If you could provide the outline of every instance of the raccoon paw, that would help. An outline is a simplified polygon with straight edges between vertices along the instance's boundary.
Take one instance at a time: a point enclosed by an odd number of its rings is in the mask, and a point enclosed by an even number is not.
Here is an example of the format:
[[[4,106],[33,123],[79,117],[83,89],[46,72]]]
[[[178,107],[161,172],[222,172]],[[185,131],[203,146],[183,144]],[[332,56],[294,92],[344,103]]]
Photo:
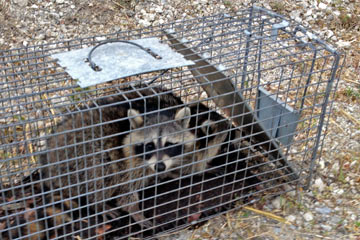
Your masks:
[[[149,228],[153,227],[153,223],[149,220],[144,220],[146,221],[138,222],[138,224],[139,224],[144,228],[146,229]]]
[[[142,214],[138,213],[137,214],[133,214],[132,217],[135,221],[138,224],[144,229],[150,228],[154,225],[153,224],[150,220],[146,219],[145,218]]]

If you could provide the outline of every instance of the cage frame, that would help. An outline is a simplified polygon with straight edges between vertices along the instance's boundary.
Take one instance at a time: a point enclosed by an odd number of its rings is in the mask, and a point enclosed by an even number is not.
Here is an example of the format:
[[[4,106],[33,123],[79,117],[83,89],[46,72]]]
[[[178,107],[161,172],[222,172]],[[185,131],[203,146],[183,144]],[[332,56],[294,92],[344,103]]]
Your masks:
[[[253,114],[253,109],[247,105],[246,97],[242,96],[241,89],[245,88],[246,74],[248,74],[250,49],[250,45],[254,37],[261,43],[257,46],[260,51],[257,55],[258,70],[251,70],[258,72],[259,83],[263,71],[260,67],[262,45],[261,41],[268,37],[255,36],[252,30],[251,20],[254,14],[263,14],[278,19],[286,21],[291,25],[296,25],[296,31],[291,33],[286,32],[299,42],[299,47],[307,47],[313,49],[314,57],[308,73],[313,73],[318,55],[318,47],[313,45],[319,45],[331,54],[334,58],[330,76],[327,80],[328,83],[325,92],[324,100],[321,106],[321,114],[317,126],[316,143],[310,159],[309,171],[305,182],[304,187],[309,187],[316,167],[316,160],[322,155],[315,149],[322,149],[323,143],[323,138],[327,129],[329,114],[332,108],[331,94],[334,94],[334,88],[336,89],[344,59],[344,53],[336,50],[320,39],[310,31],[298,24],[278,14],[257,6],[242,11],[249,15],[248,19],[250,19],[246,28],[241,30],[247,37],[245,42],[246,46],[243,61],[240,89],[235,89],[231,81],[230,77],[226,76],[219,67],[214,64],[205,57],[198,54],[182,40],[175,36],[170,32],[163,32],[162,29],[170,29],[174,23],[166,24],[159,26],[160,30],[154,31],[160,36],[167,36],[168,40],[177,51],[192,60],[196,62],[195,67],[189,70],[194,77],[207,92],[208,98],[218,102],[222,110],[228,113],[227,117],[240,126],[248,124],[251,129],[249,134],[254,135],[254,126],[267,141],[271,143],[270,152],[275,149],[275,155],[275,159],[279,159],[276,149],[280,149],[276,142],[267,133]],[[100,43],[102,37],[113,37],[120,36],[118,32],[114,34],[58,42],[62,47],[55,46],[53,43],[8,50],[0,52],[0,66],[9,62],[4,60],[9,53],[11,58],[17,56],[10,53],[18,51],[18,57],[22,55],[21,51],[25,50],[27,57],[22,60],[26,61],[37,60],[36,54],[40,54],[43,58],[49,57],[52,49],[56,50],[65,49],[69,51],[74,47],[86,45],[86,42],[93,44]],[[297,182],[298,177],[296,171],[286,159],[286,157],[281,157],[283,166],[287,168],[290,176],[295,175],[289,182]],[[270,37],[277,37],[279,31],[287,31],[286,24],[279,24],[277,25],[273,24]],[[1,71],[6,73],[0,77],[9,78],[17,74],[17,67],[12,66],[8,68],[0,68]],[[232,20],[232,16],[225,14],[219,14],[209,17],[197,18],[197,20],[211,21],[211,17],[212,19],[225,17],[230,22],[237,20]],[[151,31],[154,27],[149,27],[134,31],[135,34],[125,35],[129,38]],[[28,158],[36,157],[45,151],[40,151],[35,153],[26,149],[28,152],[21,157]],[[81,93],[90,96],[78,102],[87,105],[86,99],[91,98],[90,94],[92,90],[82,90]],[[7,86],[2,89],[0,93],[8,93],[10,101],[17,98],[9,96],[12,89]],[[58,74],[56,72],[43,76],[37,76],[40,84],[41,77],[45,79],[54,77]],[[37,65],[43,65],[40,63],[35,63],[35,72],[41,70],[47,71],[45,64],[43,68],[37,69]],[[228,93],[234,93],[237,92],[235,103]],[[2,147],[6,148],[15,144],[4,143]],[[64,87],[64,90],[71,90],[74,86]],[[70,103],[64,107],[68,107],[68,114],[74,113],[69,110]],[[234,104],[240,112],[234,113]],[[200,220],[204,221],[214,216],[209,216]],[[16,127],[16,123],[6,126],[9,127]],[[196,21],[195,20],[184,20],[183,24],[187,22]],[[21,159],[13,157],[6,161]],[[26,178],[31,180],[33,172]],[[24,72],[24,74],[31,73],[32,69]],[[309,74],[307,84],[310,80],[312,74]],[[303,99],[300,109],[302,109],[305,99]],[[26,123],[36,122],[38,120],[31,120]],[[37,93],[32,93],[27,95],[31,97]],[[297,36],[298,31],[302,33],[302,36]],[[20,79],[15,85],[21,85]],[[77,93],[72,93],[68,96],[75,96]],[[34,48],[34,52],[26,52]],[[7,71],[14,71],[8,75]],[[47,92],[57,91],[49,89]],[[71,44],[78,41],[81,43],[75,44]],[[132,33],[132,31],[127,31],[127,34]],[[177,229],[172,229],[168,231],[173,231]],[[308,41],[303,40],[307,37]],[[284,154],[279,153],[280,157]],[[283,193],[280,191],[275,194]],[[15,63],[17,60],[11,60]],[[58,79],[60,83],[63,80]],[[0,107],[1,110],[6,107]],[[13,187],[11,191],[16,190]],[[23,86],[24,92],[26,87]],[[135,31],[139,31],[138,35]],[[22,182],[26,182],[25,178]]]

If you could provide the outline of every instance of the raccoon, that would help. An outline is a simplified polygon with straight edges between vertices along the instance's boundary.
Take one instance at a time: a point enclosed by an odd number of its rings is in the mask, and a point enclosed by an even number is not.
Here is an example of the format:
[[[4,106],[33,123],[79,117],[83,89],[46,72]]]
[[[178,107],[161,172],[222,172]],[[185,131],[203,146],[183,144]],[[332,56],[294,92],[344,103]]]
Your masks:
[[[210,109],[202,103],[195,103],[189,105],[191,117],[189,124],[189,129],[196,139],[192,153],[183,158],[181,163],[176,160],[177,170],[174,170],[166,174],[161,175],[162,178],[167,177],[176,178],[181,175],[185,175],[197,173],[202,173],[207,170],[211,162],[220,152],[224,142],[229,136],[229,130],[233,127],[229,121],[215,111]],[[160,102],[164,108],[169,108],[181,105],[184,105],[181,99],[170,92],[161,88],[155,88],[152,89],[161,96]],[[144,97],[151,96],[154,92],[145,91],[140,92]],[[144,110],[142,105],[132,105],[133,108],[143,112]],[[210,172],[215,173],[217,169],[215,169]]]
[[[137,191],[150,183],[151,178],[142,178],[145,176],[150,176],[155,173],[161,174],[166,174],[166,171],[180,165],[185,152],[191,152],[193,145],[192,141],[194,140],[193,134],[188,131],[184,131],[188,126],[190,118],[190,109],[185,107],[181,109],[176,113],[175,118],[160,114],[154,114],[149,116],[144,119],[137,110],[133,109],[128,110],[128,115],[130,119],[130,125],[133,130],[125,137],[123,143],[124,147],[123,152],[126,159],[126,169],[135,169],[125,173],[122,177],[128,181],[135,180],[134,182],[126,184],[120,187],[121,194]],[[140,210],[138,204],[139,198],[138,194],[132,194],[125,197],[122,197],[117,200],[119,206],[129,205],[122,208],[130,213],[135,213],[131,216],[138,222],[144,221],[144,216],[139,214]],[[167,122],[156,127],[151,127],[162,122]],[[147,227],[150,225],[148,221],[143,223]],[[142,167],[146,164],[147,168]],[[188,117],[188,119],[183,118]]]
[[[196,139],[191,154],[189,154],[183,158],[182,162],[176,161],[177,169],[179,169],[168,173],[160,174],[162,178],[167,177],[176,178],[182,175],[186,175],[194,173],[204,172],[207,168],[209,164],[218,154],[223,143],[229,134],[229,129],[233,127],[228,120],[216,112],[210,109],[202,103],[194,103],[189,105],[191,116],[189,124],[189,129]],[[147,102],[152,106],[156,106],[160,103],[160,108],[165,108],[170,109],[179,106],[183,106],[184,102],[180,98],[176,96],[169,90],[153,86],[152,91],[148,90],[143,90],[139,93],[145,98],[153,96],[155,92],[159,97],[152,102],[153,98],[148,99]],[[142,113],[145,111],[144,106],[142,102],[135,102],[131,104],[132,108]],[[179,168],[180,165],[188,165],[184,167]],[[216,172],[216,169],[210,172]]]
[[[118,211],[106,203],[107,199],[116,199],[116,208],[120,208],[128,212],[133,219],[144,227],[151,227],[151,222],[145,219],[138,206],[138,191],[148,183],[148,175],[164,172],[179,164],[182,153],[192,152],[194,136],[188,129],[190,118],[190,108],[181,106],[182,102],[164,90],[158,91],[165,94],[156,95],[153,89],[142,89],[138,87],[132,87],[120,95],[99,100],[87,109],[72,113],[56,128],[56,133],[49,137],[47,141],[47,153],[41,156],[42,172],[43,178],[46,178],[45,184],[49,189],[54,190],[65,198],[73,198],[86,197],[89,205],[94,205],[95,211],[103,213],[105,219],[118,217]]]

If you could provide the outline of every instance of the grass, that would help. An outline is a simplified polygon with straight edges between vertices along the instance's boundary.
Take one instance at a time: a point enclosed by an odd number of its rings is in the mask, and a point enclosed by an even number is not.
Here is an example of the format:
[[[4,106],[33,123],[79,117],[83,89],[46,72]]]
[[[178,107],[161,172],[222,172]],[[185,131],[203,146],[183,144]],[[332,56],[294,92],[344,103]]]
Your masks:
[[[223,0],[223,4],[227,7],[231,7],[232,5],[231,1],[225,0],[224,2]]]
[[[352,102],[356,102],[360,101],[360,87],[346,86],[348,87],[338,90],[335,94],[335,98],[337,101],[348,102],[348,103]]]
[[[347,13],[343,12],[342,11],[338,17],[342,28],[343,27],[345,29],[351,29],[356,26],[359,22],[360,21],[360,17],[354,13],[352,14]]]
[[[285,13],[286,7],[283,1],[275,0],[274,1],[270,1],[269,4],[273,11],[277,12],[278,13]]]
[[[130,9],[138,3],[138,0],[112,0],[112,4],[113,2],[118,8],[123,9]]]
[[[356,89],[351,87],[347,87],[345,90],[345,95],[348,97],[359,99],[360,99],[360,89]]]

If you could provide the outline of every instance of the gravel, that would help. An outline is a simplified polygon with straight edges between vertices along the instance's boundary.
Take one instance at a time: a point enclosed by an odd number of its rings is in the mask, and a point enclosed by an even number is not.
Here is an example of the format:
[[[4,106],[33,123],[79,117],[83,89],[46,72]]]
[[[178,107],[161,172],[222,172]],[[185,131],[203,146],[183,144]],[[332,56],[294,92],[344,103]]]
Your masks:
[[[359,64],[360,60],[360,2],[356,0],[335,1],[331,0],[307,0],[297,1],[261,0],[255,3],[289,17],[314,30],[322,39],[347,52],[347,58],[333,106],[333,112],[317,169],[311,190],[298,189],[296,192],[265,201],[262,206],[255,204],[254,208],[261,207],[285,219],[285,223],[255,213],[246,209],[234,211],[227,215],[214,218],[201,227],[193,230],[184,230],[169,236],[164,236],[162,239],[360,239],[360,76]],[[129,0],[96,1],[72,0],[0,0],[0,50],[96,35],[137,28],[223,12],[235,13],[239,9],[248,8],[251,4],[250,0],[217,1],[205,0],[155,0],[149,1]],[[228,218],[234,223],[228,226]]]

